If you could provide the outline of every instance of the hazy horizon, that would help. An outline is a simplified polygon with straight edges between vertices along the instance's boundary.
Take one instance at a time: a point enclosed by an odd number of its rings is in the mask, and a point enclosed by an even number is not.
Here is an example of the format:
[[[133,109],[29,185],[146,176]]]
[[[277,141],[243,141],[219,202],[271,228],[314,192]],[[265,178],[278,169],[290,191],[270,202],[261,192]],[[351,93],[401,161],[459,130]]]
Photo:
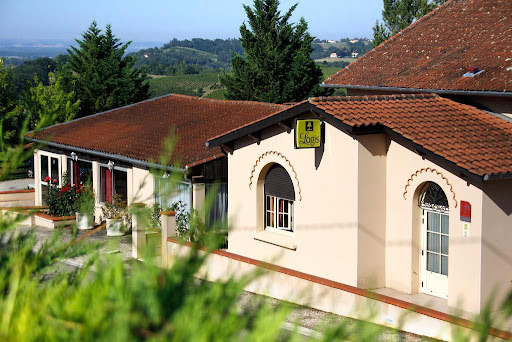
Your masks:
[[[72,41],[86,31],[92,21],[96,20],[100,28],[104,29],[107,24],[111,24],[115,35],[123,41],[146,42],[159,42],[164,43],[174,38],[181,39],[201,38],[208,39],[239,38],[239,28],[246,18],[242,3],[252,5],[252,1],[240,1],[236,0],[185,2],[158,0],[144,3],[140,2],[115,0],[105,1],[97,0],[70,2],[62,0],[52,0],[48,2],[35,2],[28,0],[8,0],[3,6],[0,16],[0,39],[7,40],[48,41]],[[339,1],[333,0],[303,1],[299,2],[292,18],[293,23],[303,16],[309,25],[309,33],[320,39],[337,39],[349,37],[372,38],[372,26],[381,16],[382,0]],[[280,8],[282,13],[298,1],[282,0]]]

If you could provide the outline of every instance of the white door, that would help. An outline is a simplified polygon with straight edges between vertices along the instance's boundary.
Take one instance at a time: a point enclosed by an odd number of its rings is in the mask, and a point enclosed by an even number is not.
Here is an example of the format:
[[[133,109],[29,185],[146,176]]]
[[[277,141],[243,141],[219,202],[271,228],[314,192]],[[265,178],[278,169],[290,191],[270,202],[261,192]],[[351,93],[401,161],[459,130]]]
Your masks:
[[[444,298],[448,298],[448,266],[449,244],[449,218],[448,214],[433,211],[426,209],[422,209],[422,248],[421,252],[422,262],[422,277],[421,286],[422,292],[432,295]]]

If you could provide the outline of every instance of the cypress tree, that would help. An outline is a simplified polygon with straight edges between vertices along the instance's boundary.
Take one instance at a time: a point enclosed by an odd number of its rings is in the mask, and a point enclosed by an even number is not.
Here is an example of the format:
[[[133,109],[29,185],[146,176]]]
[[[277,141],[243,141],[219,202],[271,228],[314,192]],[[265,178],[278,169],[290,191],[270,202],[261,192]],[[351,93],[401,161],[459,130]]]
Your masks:
[[[80,102],[81,110],[78,116],[84,116],[122,106],[147,99],[149,86],[144,80],[145,76],[138,70],[133,68],[135,61],[132,56],[124,56],[126,50],[131,42],[123,44],[112,33],[111,26],[107,25],[104,35],[93,20],[89,28],[82,36],[82,40],[76,39],[78,46],[68,48],[69,58],[62,71],[63,84],[68,92],[74,91]]]
[[[374,35],[373,44],[374,47],[379,45],[392,36],[405,28],[415,21],[445,2],[447,0],[383,0],[384,10],[383,8],[382,15],[383,23],[377,21],[376,24],[373,28]]]
[[[326,95],[331,90],[319,88],[323,77],[320,67],[311,58],[313,37],[308,33],[308,24],[302,17],[296,25],[289,23],[290,18],[297,5],[292,6],[283,16],[278,8],[280,4],[278,0],[254,0],[254,8],[244,5],[249,27],[244,23],[240,26],[241,44],[245,52],[244,56],[235,54],[231,62],[232,69],[230,73],[226,73],[221,76],[221,82],[226,88],[226,97],[230,99],[259,101],[279,103],[300,101],[311,96]]]

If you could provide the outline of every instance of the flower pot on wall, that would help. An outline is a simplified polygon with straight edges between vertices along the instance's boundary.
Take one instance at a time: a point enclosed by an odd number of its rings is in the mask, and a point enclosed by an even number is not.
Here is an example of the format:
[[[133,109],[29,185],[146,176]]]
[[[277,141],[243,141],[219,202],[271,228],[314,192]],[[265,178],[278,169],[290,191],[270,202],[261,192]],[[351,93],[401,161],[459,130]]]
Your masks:
[[[93,216],[91,215],[84,214],[77,212],[76,215],[76,219],[77,225],[79,230],[87,230],[92,228],[93,226]]]
[[[120,236],[124,235],[124,228],[122,223],[122,219],[106,219],[106,222],[107,236]]]

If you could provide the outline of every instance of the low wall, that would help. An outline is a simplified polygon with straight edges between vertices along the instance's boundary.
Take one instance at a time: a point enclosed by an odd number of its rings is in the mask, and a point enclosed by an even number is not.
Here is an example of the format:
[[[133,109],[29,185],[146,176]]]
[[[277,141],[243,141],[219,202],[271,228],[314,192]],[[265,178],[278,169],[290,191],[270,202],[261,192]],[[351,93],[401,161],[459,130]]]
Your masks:
[[[29,190],[20,190],[4,191],[0,191],[0,207],[11,207],[30,206],[34,206],[35,202],[35,192],[34,188]]]
[[[1,214],[7,218],[13,218],[21,214],[23,219],[19,224],[25,226],[34,226],[34,215],[41,212],[48,207],[46,206],[18,206],[16,207],[0,207]]]
[[[476,335],[477,324],[468,320],[359,288],[332,281],[322,278],[248,258],[221,250],[217,250],[211,253],[197,276],[210,281],[225,280],[232,276],[239,277],[254,272],[265,270],[262,275],[258,277],[244,289],[248,291],[291,302],[347,317],[368,320],[378,324],[425,336],[446,340],[450,340],[455,330],[462,332],[467,336]],[[162,251],[162,256],[167,255],[167,262],[163,261],[167,267],[171,266],[176,258],[190,252],[190,244],[184,244],[171,236],[167,241],[166,252]],[[487,332],[496,337],[507,339],[512,339],[512,333],[492,328]]]
[[[33,215],[33,224],[39,226],[51,229],[55,229],[57,227],[64,226],[68,226],[76,224],[76,220],[75,216],[54,217],[43,213],[37,213]]]

